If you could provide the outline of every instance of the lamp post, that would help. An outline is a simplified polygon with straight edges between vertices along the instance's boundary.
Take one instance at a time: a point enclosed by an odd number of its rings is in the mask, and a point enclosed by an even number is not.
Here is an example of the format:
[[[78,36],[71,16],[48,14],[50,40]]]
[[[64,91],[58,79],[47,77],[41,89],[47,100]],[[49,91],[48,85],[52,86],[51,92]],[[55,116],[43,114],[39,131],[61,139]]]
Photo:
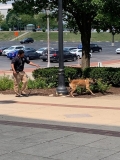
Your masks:
[[[47,34],[48,48],[48,60],[47,67],[50,67],[50,51],[49,47],[50,49],[50,44],[49,31],[49,8],[46,9],[47,17]]]
[[[68,93],[66,86],[65,88],[65,83],[64,70],[64,66],[63,51],[63,28],[62,13],[62,0],[58,0],[58,8],[59,12],[58,10],[59,18],[58,27],[59,33],[58,38],[59,36],[59,64],[58,79],[58,86],[56,90],[57,94],[60,95],[67,95]]]

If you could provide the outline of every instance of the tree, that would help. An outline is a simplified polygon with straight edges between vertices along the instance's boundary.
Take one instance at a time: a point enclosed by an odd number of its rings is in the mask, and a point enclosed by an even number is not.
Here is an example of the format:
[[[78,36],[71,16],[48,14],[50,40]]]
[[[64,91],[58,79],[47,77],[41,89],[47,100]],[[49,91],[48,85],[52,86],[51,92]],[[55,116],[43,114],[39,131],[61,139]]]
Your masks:
[[[36,25],[36,23],[34,17],[34,16],[26,14],[21,13],[23,14],[19,14],[14,10],[9,10],[7,15],[6,18],[6,22],[9,26],[9,27],[14,29],[15,26],[17,28],[20,29],[20,25],[23,29],[27,24],[31,23]]]
[[[3,20],[4,16],[4,15],[1,14],[1,11],[0,14],[0,26]]]
[[[9,26],[7,25],[6,20],[3,20],[1,23],[1,27],[4,31],[8,31],[9,30]]]
[[[41,27],[39,28],[47,28],[47,17],[46,13],[43,13],[42,12],[38,13],[38,14],[34,16],[36,21],[36,25],[39,26]],[[58,29],[58,26],[56,18],[52,16],[51,12],[49,16],[50,25],[50,28],[53,29],[57,27]]]
[[[113,21],[116,21],[116,17],[120,17],[120,11],[119,13],[120,7],[120,1],[118,0],[63,0],[63,12],[65,16],[64,17],[68,22],[68,24],[72,27],[75,32],[79,31],[81,34],[81,40],[83,48],[82,53],[83,53],[82,62],[82,68],[85,68],[90,66],[90,60],[89,53],[90,49],[91,29],[94,24],[94,21],[96,17],[100,14],[104,16],[110,17],[111,20],[111,17]],[[58,0],[30,0],[28,3],[28,0],[16,0],[13,4],[14,10],[16,10],[18,12],[23,12],[23,11],[28,14],[35,14],[40,12],[43,8],[47,8],[49,4],[50,9],[54,12],[57,12],[58,6]],[[101,21],[98,22],[96,18],[96,22],[99,24],[96,26],[100,26],[98,27],[99,29],[101,25]],[[109,24],[106,25],[109,26]]]

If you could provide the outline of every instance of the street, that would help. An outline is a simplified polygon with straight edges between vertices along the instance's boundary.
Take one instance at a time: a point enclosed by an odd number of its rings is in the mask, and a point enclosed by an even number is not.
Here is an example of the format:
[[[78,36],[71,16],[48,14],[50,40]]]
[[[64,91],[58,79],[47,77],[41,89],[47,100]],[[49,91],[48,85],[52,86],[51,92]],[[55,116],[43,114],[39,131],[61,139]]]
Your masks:
[[[111,46],[111,43],[109,42],[95,42],[103,48],[103,51],[102,52],[98,52],[92,53],[91,63],[92,62],[101,62],[109,60],[118,60],[120,57],[120,55],[115,53],[115,51],[119,46],[120,48],[119,42],[117,42],[116,41],[115,46]],[[3,70],[9,70],[10,68],[10,63],[11,61],[5,56],[0,56],[0,69]],[[32,48],[38,49],[42,47],[47,47],[47,42],[42,41],[40,42],[37,41],[32,44],[25,44],[25,46],[34,47]],[[7,46],[9,47],[13,45],[19,45],[21,44],[17,41],[1,41],[0,43],[0,47]],[[43,61],[39,59],[37,60],[32,60],[33,62],[38,64],[42,67],[46,67],[47,66],[47,62],[43,62]],[[64,47],[77,47],[78,45],[78,43],[68,42],[64,42]],[[56,49],[58,48],[58,42],[51,42],[50,45],[50,47],[52,47]],[[78,64],[78,61],[74,62],[65,62],[65,65],[74,65]],[[51,67],[56,66],[58,66],[58,63],[51,63]],[[26,64],[25,68],[29,68],[32,66],[30,66]]]

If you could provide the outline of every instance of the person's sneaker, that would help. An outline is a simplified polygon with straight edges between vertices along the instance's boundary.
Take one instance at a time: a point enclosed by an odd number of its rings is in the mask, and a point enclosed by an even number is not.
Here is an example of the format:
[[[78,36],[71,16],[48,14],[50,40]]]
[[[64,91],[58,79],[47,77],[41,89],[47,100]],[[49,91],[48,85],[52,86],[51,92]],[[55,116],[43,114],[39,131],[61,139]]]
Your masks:
[[[20,94],[16,94],[15,97],[21,97],[21,95]]]
[[[22,93],[21,91],[21,95],[27,97],[28,97],[28,94],[23,91]]]

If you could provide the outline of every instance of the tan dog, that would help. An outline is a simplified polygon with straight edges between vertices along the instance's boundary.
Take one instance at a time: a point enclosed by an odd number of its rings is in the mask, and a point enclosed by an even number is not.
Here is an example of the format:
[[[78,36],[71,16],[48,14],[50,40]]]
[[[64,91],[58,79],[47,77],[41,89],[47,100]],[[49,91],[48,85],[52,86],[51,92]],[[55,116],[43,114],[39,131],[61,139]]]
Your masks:
[[[90,90],[89,86],[90,88],[90,84],[94,84],[96,82],[94,80],[90,78],[82,79],[78,79],[70,80],[70,77],[69,79],[69,83],[70,81],[69,85],[71,89],[70,94],[73,98],[74,97],[73,94],[74,91],[76,90],[77,86],[85,87],[87,91],[88,90],[92,95],[96,95]]]

